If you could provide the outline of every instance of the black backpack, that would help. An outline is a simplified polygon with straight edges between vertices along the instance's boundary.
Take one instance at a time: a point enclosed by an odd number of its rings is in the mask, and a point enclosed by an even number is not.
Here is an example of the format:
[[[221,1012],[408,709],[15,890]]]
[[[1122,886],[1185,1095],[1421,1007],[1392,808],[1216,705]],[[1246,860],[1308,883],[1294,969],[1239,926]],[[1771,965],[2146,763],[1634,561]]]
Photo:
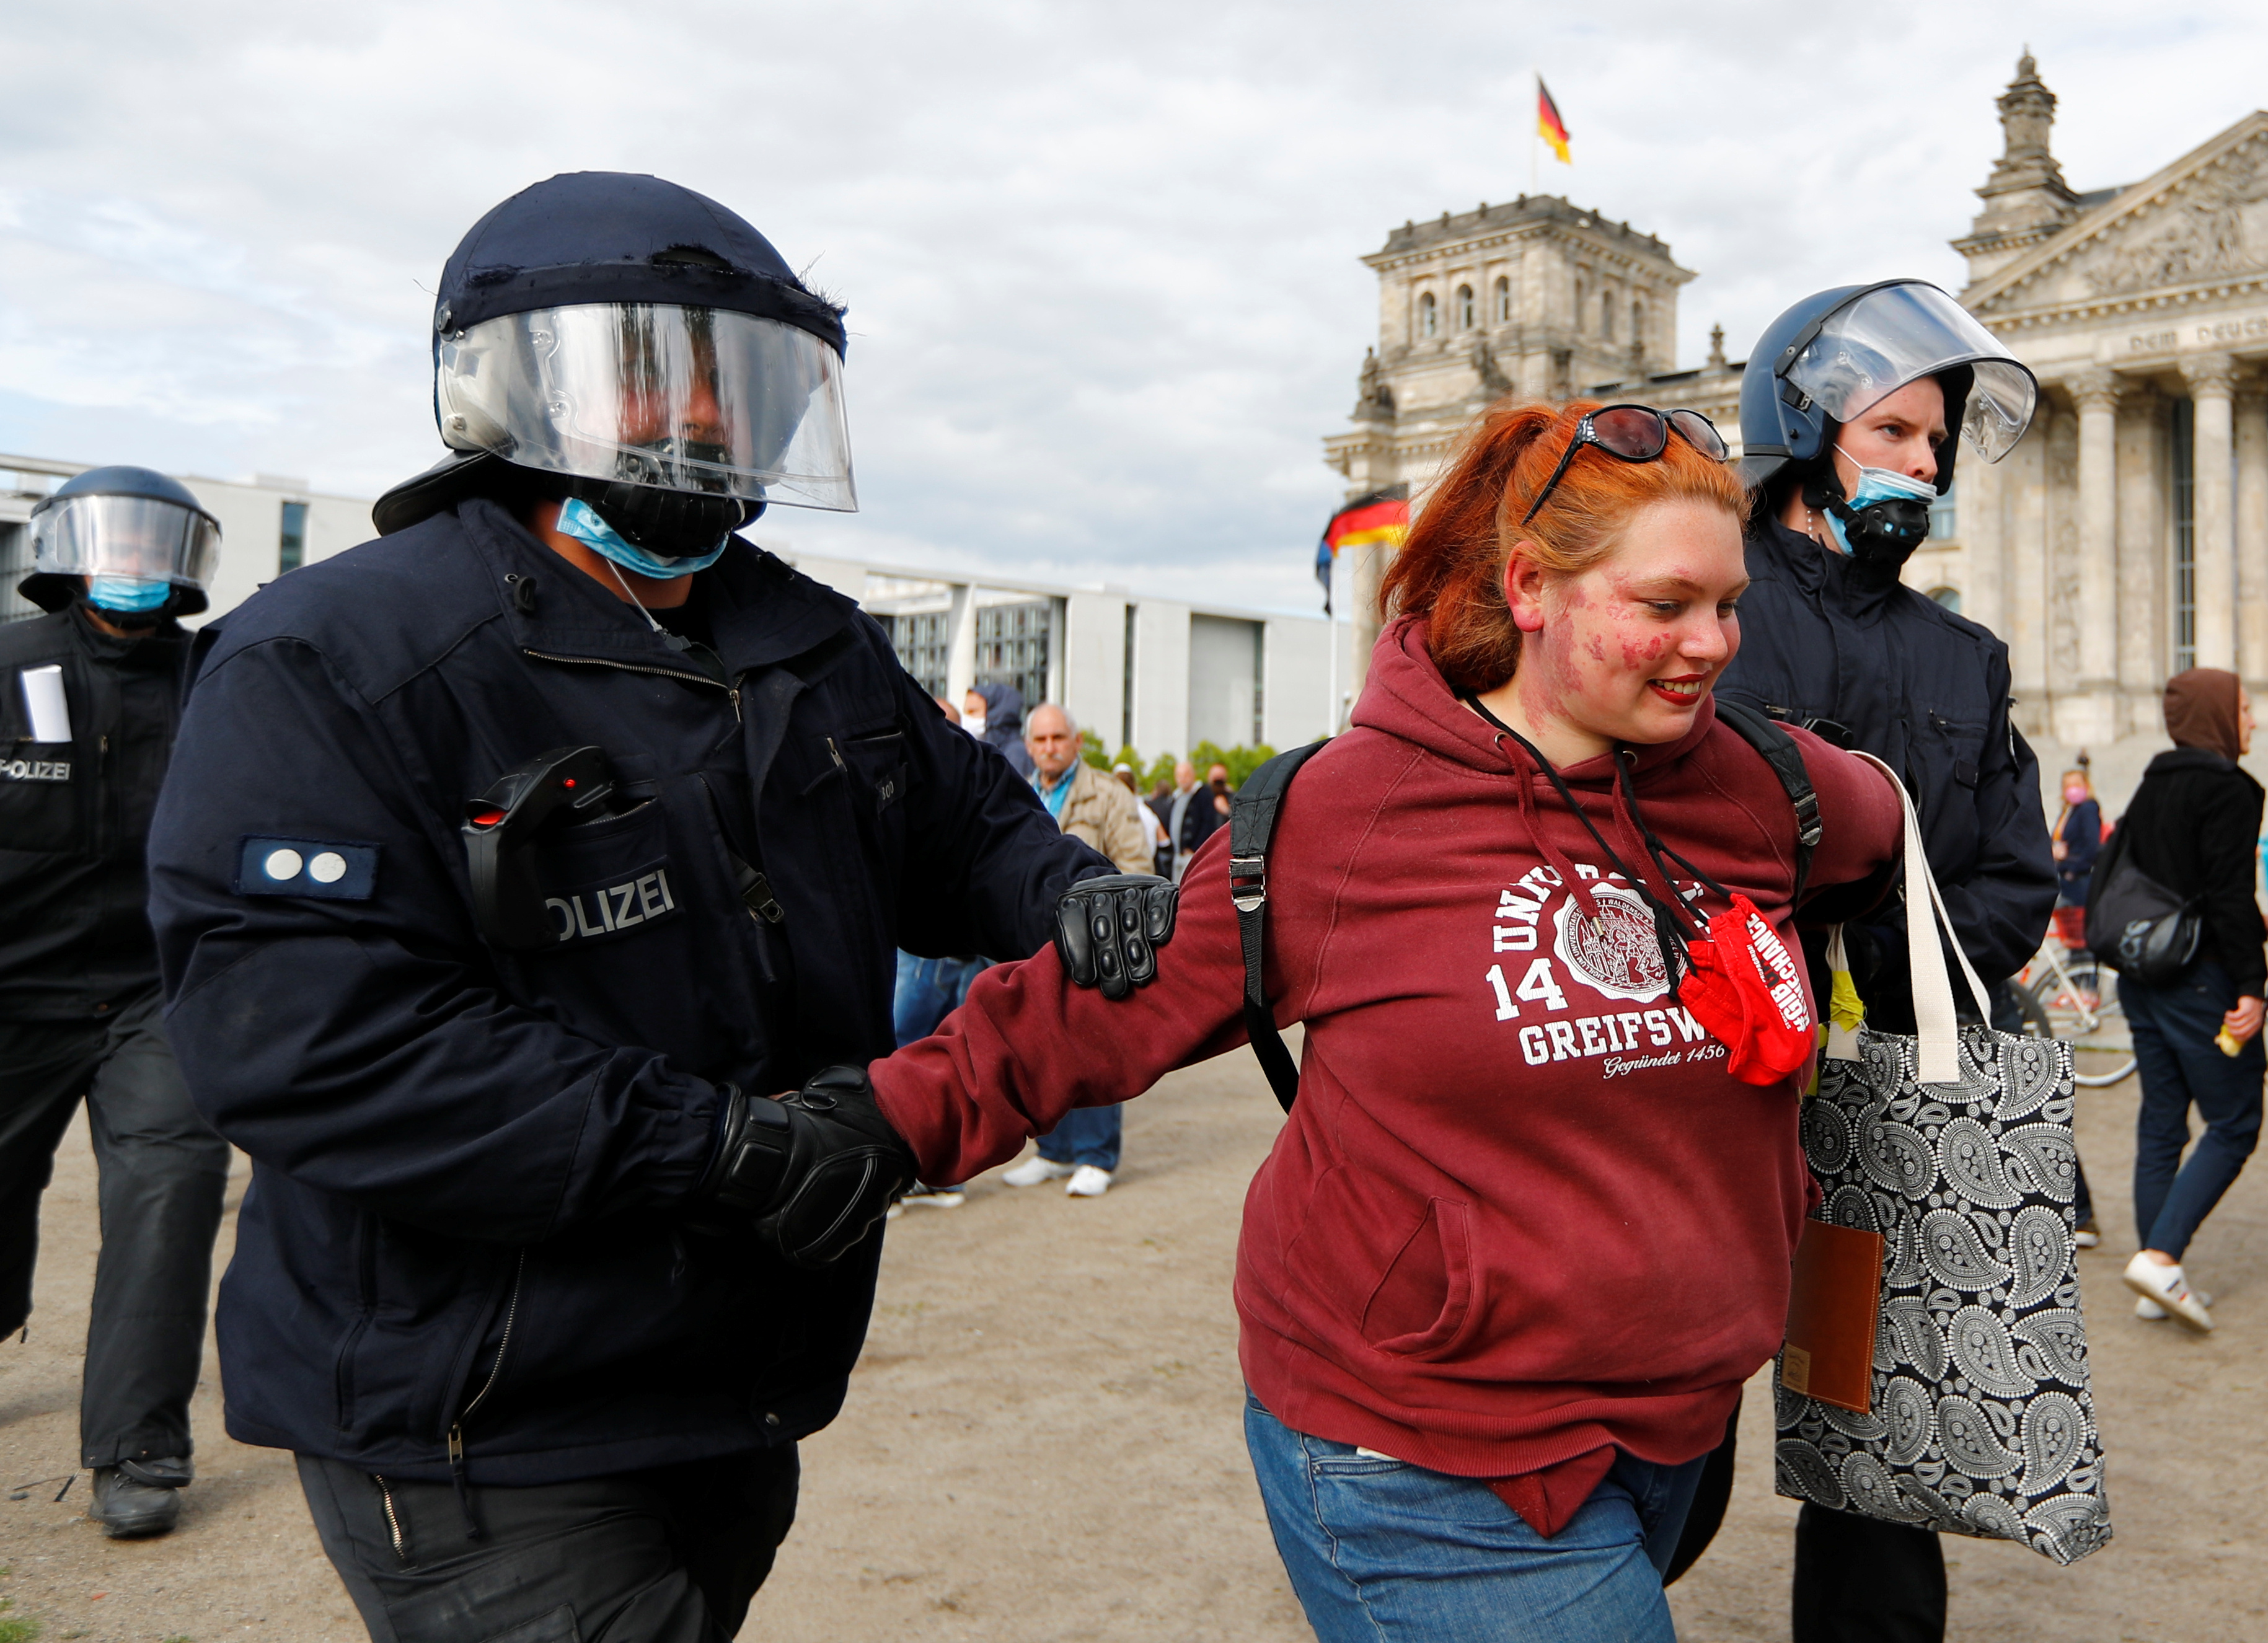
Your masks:
[[[1244,969],[1243,1015],[1250,1043],[1282,1108],[1289,1114],[1296,1100],[1300,1074],[1272,1016],[1264,991],[1265,910],[1268,897],[1267,858],[1283,801],[1297,770],[1327,743],[1319,741],[1274,756],[1255,770],[1232,799],[1229,873],[1232,899],[1237,911]],[[1795,742],[1776,721],[1744,704],[1719,700],[1716,717],[1751,745],[1771,765],[1790,799],[1799,825],[1793,893],[1800,900],[1822,829],[1817,797]]]

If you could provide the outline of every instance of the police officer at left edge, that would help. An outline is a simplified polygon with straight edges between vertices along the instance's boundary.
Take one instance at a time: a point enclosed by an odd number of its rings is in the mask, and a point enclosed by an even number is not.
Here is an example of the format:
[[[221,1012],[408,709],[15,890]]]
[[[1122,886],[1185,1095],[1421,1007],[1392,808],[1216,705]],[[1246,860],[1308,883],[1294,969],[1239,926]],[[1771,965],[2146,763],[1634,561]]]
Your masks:
[[[409,1643],[611,1638],[713,1643],[733,1636],[794,1514],[799,1440],[839,1410],[870,1313],[884,1212],[914,1170],[858,1070],[891,1050],[895,950],[1022,958],[1055,938],[1074,974],[1123,997],[1170,935],[1171,888],[1130,878],[1060,829],[1004,759],[950,726],[858,607],[733,534],[770,505],[854,508],[842,387],[843,312],[806,288],[762,234],[719,203],[652,177],[588,172],[554,177],[504,202],[473,227],[444,268],[434,313],[436,414],[449,456],[378,503],[379,539],[282,578],[228,616],[198,669],[151,843],[152,895],[173,1037],[197,1103],[254,1162],[217,1319],[232,1435],[294,1450],[318,1533],[374,1637]]]
[[[158,958],[147,914],[144,844],[173,746],[189,639],[175,618],[202,612],[221,543],[218,524],[180,483],[143,468],[106,466],[73,476],[35,506],[31,520],[34,569],[19,591],[48,614],[0,628],[0,1338],[17,1332],[30,1315],[40,1200],[59,1141],[83,1099],[98,1169],[101,1242],[90,1309],[80,1404],[81,1462],[94,1471],[89,1514],[114,1538],[161,1535],[174,1528],[193,1470],[189,1408],[201,1368],[212,1251],[223,1210],[229,1149],[197,1114],[160,1028]]]

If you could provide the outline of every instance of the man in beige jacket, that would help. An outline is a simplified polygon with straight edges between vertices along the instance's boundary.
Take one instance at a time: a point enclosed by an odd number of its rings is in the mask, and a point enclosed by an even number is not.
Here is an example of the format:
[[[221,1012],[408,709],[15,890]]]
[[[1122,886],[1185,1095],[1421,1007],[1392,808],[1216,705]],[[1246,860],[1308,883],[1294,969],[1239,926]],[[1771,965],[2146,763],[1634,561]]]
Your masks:
[[[1026,746],[1035,764],[1034,787],[1060,827],[1109,858],[1123,873],[1148,873],[1153,871],[1153,856],[1136,810],[1137,798],[1115,778],[1083,762],[1077,724],[1063,706],[1043,703],[1026,719]],[[1039,1143],[1038,1155],[1006,1173],[1003,1179],[1011,1186],[1032,1186],[1067,1177],[1068,1196],[1098,1197],[1108,1190],[1121,1154],[1122,1107],[1113,1106],[1076,1109]]]

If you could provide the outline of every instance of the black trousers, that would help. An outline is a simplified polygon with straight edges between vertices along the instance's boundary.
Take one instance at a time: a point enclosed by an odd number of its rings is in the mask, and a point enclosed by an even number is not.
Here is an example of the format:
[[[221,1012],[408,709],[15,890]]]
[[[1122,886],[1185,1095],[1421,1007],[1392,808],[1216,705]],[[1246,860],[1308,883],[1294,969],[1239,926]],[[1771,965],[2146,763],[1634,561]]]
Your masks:
[[[298,1470],[320,1538],[375,1643],[730,1643],[793,1520],[800,1471],[795,1448],[556,1485],[473,1488],[463,1500],[451,1484],[379,1477],[341,1462],[300,1454]]]
[[[74,1109],[84,1097],[98,1167],[101,1244],[92,1294],[81,1399],[82,1464],[98,1468],[125,1460],[190,1455],[189,1406],[200,1370],[213,1247],[222,1216],[230,1150],[196,1113],[160,1027],[155,988],[100,1020],[0,1022],[0,1337],[23,1326],[30,1312],[40,1197],[52,1175],[54,1156]]]
[[[1800,1513],[1796,1531],[1792,1631],[1793,1643],[1943,1643],[1947,1618],[1947,1581],[1941,1550],[1935,1532],[1805,1504]]]

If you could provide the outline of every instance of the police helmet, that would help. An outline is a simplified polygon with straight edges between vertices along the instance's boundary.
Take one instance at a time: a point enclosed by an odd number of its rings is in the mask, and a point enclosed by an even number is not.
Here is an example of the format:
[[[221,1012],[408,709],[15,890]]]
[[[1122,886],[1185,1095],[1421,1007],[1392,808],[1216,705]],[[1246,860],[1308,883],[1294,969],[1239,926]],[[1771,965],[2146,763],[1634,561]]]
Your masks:
[[[207,608],[206,593],[217,560],[221,537],[219,523],[185,486],[166,475],[137,466],[113,465],[87,470],[65,482],[34,506],[30,519],[34,570],[18,585],[21,595],[51,612],[63,610],[83,594],[85,578],[114,577],[171,584],[173,589],[164,608],[172,615],[195,615]]]
[[[1925,281],[1906,279],[1830,289],[1810,296],[1784,312],[1760,337],[1743,372],[1741,399],[1743,477],[1758,486],[1788,466],[1807,467],[1822,458],[1832,441],[1834,426],[1848,422],[1891,393],[1927,375],[1943,385],[1948,426],[1968,440],[1985,460],[1997,461],[2022,438],[2037,402],[2034,374],[1947,293]],[[1949,490],[1959,440],[1949,437],[1938,452],[1937,491]]]
[[[465,237],[444,268],[434,314],[435,415],[450,458],[384,497],[372,512],[381,532],[400,529],[463,497],[493,488],[499,462],[533,475],[544,494],[583,496],[630,539],[660,553],[692,551],[688,535],[712,542],[772,502],[835,511],[856,511],[841,372],[845,343],[841,309],[808,290],[762,233],[717,202],[659,178],[615,172],[555,175],[496,206]]]

